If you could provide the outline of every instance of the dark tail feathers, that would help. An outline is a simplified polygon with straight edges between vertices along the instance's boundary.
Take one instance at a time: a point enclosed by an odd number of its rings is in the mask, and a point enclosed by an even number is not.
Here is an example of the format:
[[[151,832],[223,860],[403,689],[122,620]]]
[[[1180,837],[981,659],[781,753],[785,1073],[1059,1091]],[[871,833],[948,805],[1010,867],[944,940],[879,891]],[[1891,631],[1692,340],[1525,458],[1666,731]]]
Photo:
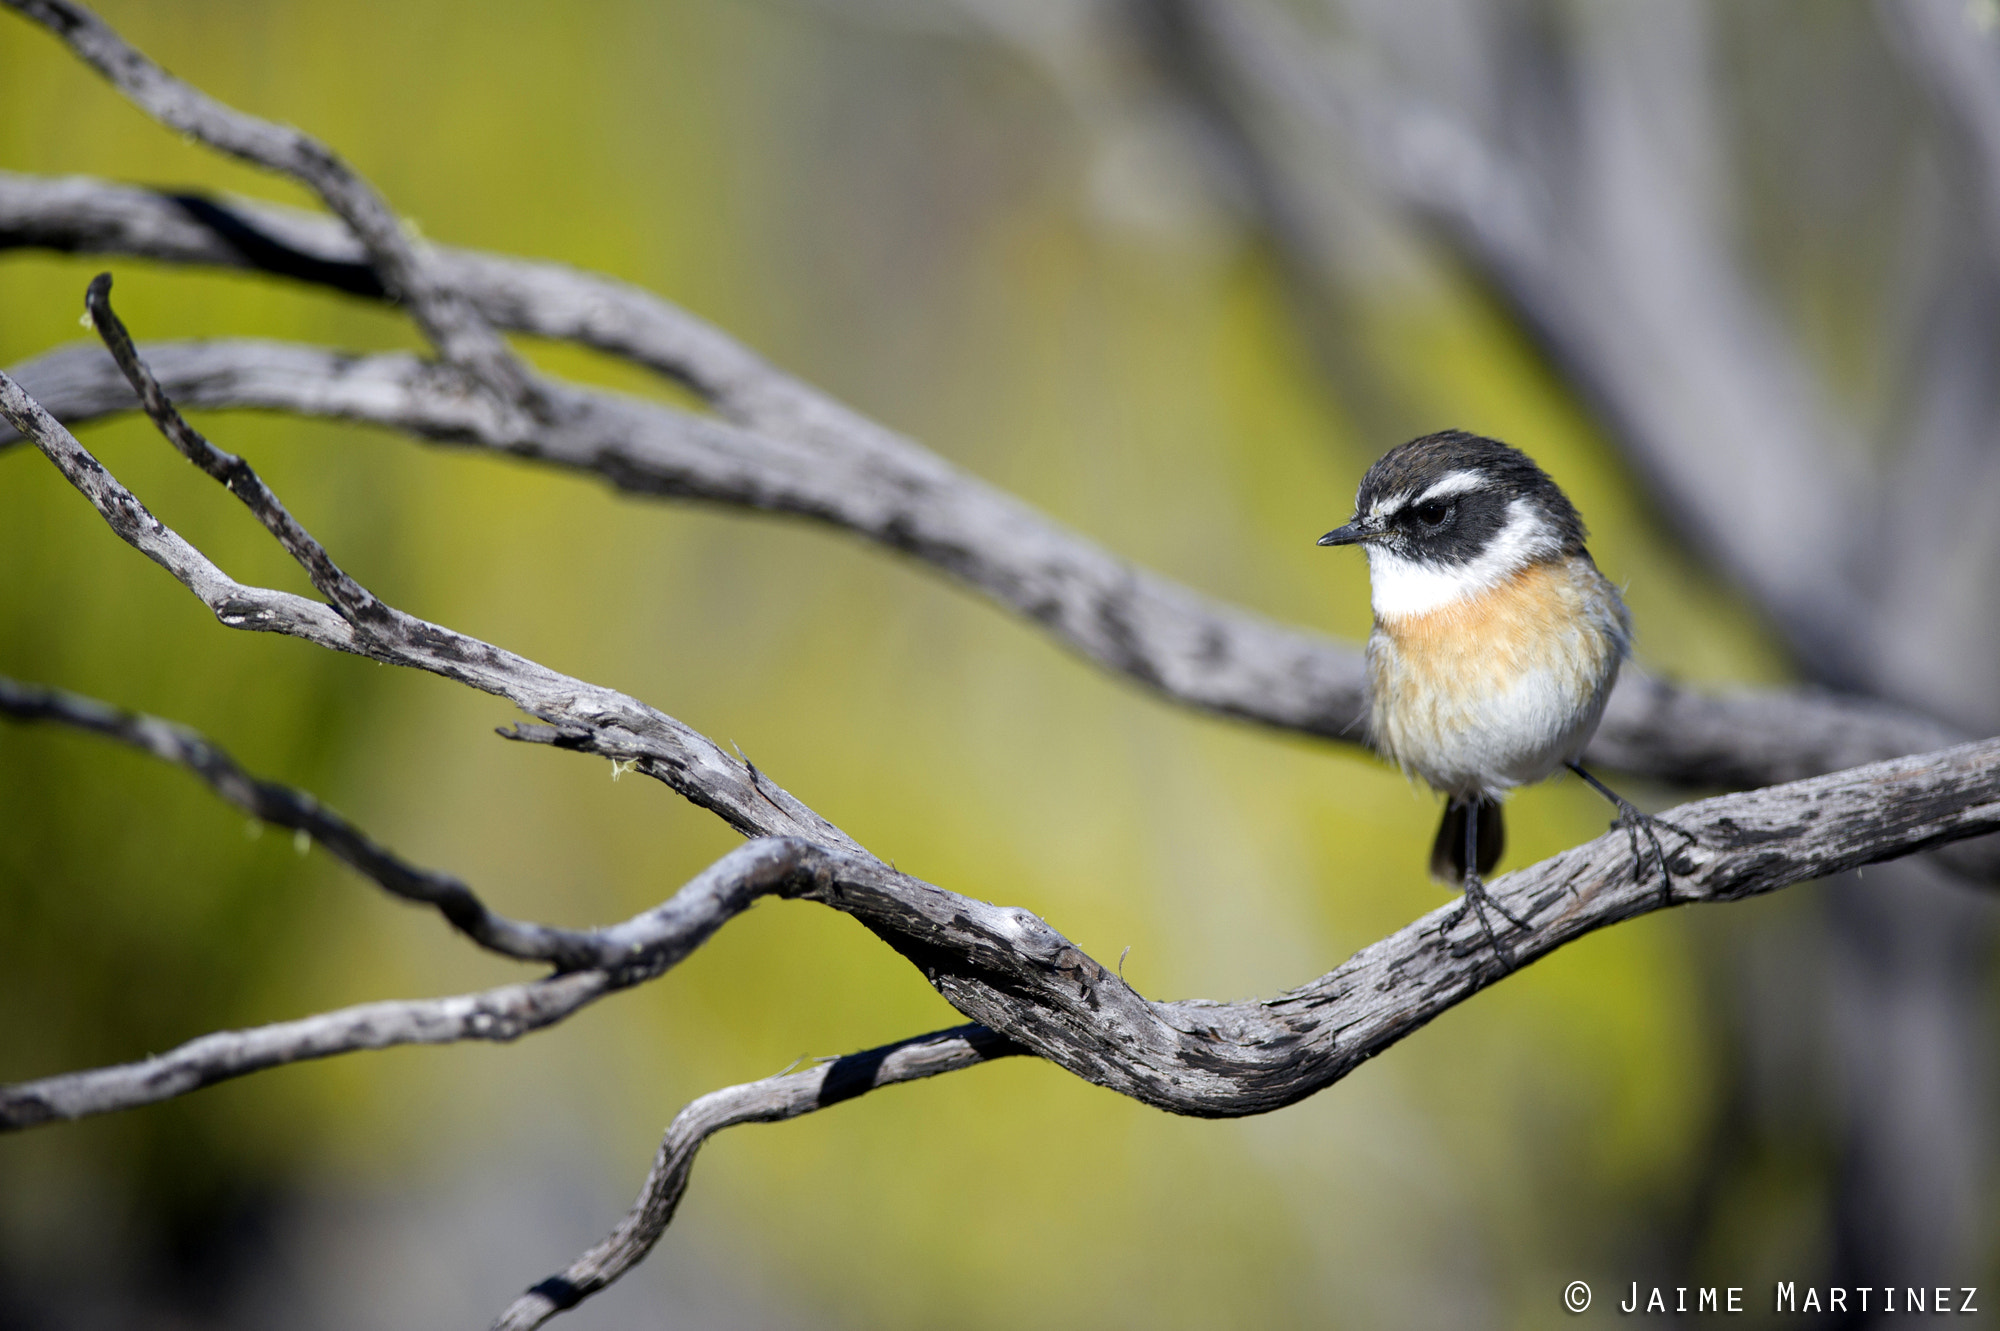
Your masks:
[[[1476,842],[1477,874],[1483,879],[1497,864],[1504,850],[1505,835],[1501,804],[1496,799],[1482,796],[1469,799],[1452,798],[1448,801],[1431,854],[1430,871],[1434,878],[1451,885],[1462,885],[1466,877],[1466,819],[1473,810],[1477,813]]]

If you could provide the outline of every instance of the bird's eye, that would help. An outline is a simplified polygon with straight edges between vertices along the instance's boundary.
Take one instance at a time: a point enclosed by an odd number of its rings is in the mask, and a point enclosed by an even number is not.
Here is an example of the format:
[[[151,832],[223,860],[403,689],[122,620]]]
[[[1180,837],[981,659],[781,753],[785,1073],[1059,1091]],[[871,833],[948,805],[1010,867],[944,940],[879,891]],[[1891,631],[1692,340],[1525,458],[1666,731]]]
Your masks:
[[[1446,500],[1434,499],[1417,505],[1414,511],[1414,515],[1420,524],[1427,528],[1435,529],[1444,525],[1453,514],[1454,506]]]

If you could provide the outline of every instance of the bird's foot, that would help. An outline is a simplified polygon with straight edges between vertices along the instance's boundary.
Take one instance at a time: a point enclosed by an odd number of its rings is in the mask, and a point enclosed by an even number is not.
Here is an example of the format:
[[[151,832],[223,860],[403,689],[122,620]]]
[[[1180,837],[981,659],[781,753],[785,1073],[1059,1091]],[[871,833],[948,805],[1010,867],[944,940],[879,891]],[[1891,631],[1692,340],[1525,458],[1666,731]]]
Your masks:
[[[1634,859],[1634,884],[1644,882],[1646,857],[1639,842],[1644,838],[1661,873],[1661,906],[1674,904],[1671,862],[1662,847],[1656,829],[1664,829],[1683,840],[1687,847],[1698,845],[1698,837],[1669,821],[1646,814],[1593,776],[1579,764],[1572,762],[1568,767],[1618,808],[1618,815],[1609,826],[1613,829],[1624,829],[1627,833]]]
[[[1485,887],[1478,873],[1468,872],[1463,882],[1461,901],[1443,923],[1443,931],[1455,928],[1469,910],[1475,914],[1485,938],[1506,970],[1510,971],[1515,967],[1512,952],[1500,939],[1487,916],[1488,907],[1522,932],[1529,931],[1532,926],[1506,909]]]
[[[1663,829],[1682,840],[1689,848],[1699,843],[1698,839],[1686,830],[1666,820],[1647,814],[1620,798],[1618,816],[1611,822],[1610,828],[1626,830],[1634,859],[1634,883],[1644,883],[1646,856],[1640,844],[1643,840],[1659,870],[1661,881],[1660,893],[1662,906],[1674,903],[1672,862],[1665,852],[1658,835],[1658,830]]]

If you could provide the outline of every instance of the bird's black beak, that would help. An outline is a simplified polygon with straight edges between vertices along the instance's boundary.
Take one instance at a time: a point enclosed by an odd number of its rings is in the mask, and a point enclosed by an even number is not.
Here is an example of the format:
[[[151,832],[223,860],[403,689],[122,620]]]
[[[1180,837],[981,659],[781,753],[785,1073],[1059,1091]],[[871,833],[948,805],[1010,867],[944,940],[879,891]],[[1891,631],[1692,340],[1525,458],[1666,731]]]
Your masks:
[[[1336,546],[1358,544],[1377,534],[1358,519],[1327,533],[1315,543],[1320,546]]]

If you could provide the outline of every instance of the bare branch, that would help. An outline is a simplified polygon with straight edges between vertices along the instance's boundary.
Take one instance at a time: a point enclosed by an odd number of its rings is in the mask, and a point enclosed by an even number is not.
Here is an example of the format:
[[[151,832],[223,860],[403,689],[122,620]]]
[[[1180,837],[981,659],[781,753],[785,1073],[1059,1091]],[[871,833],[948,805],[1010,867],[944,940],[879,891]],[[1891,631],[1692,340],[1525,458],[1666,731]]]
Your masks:
[[[0,373],[0,415],[39,446],[120,537],[170,572],[229,627],[284,634],[379,661],[420,669],[508,699],[530,714],[579,736],[571,747],[634,763],[639,771],[662,781],[748,835],[799,836],[825,845],[852,846],[846,835],[767,779],[754,780],[747,766],[686,725],[624,694],[561,674],[510,652],[386,607],[382,621],[357,626],[318,602],[285,592],[239,584],[158,519],[10,378]]]
[[[551,963],[566,971],[619,960],[602,945],[598,934],[515,921],[491,911],[462,881],[448,874],[411,865],[377,843],[309,793],[248,774],[209,739],[190,728],[62,690],[38,687],[0,676],[0,714],[17,721],[59,723],[117,740],[194,773],[225,801],[262,822],[304,834],[360,874],[401,899],[436,907],[445,919],[480,946],[518,960]]]
[[[1075,652],[1192,706],[1358,743],[1363,671],[1358,652],[1233,607],[1125,562],[1003,492],[924,454],[908,467],[886,453],[843,454],[607,392],[545,384],[557,423],[519,430],[508,415],[454,390],[435,367],[409,356],[355,357],[266,343],[221,342],[148,348],[146,354],[171,395],[191,407],[258,404],[386,425],[443,442],[466,443],[595,474],[632,493],[705,499],[825,521],[917,558],[1046,628]],[[98,355],[59,352],[26,365],[37,398],[47,397],[70,420],[131,408],[131,392]]]
[[[294,1021],[203,1036],[162,1055],[143,1061],[0,1087],[0,1132],[120,1110],[169,1099],[230,1078],[290,1063],[411,1043],[445,1043],[472,1039],[509,1040],[565,1019],[598,997],[656,979],[691,954],[728,921],[769,895],[829,897],[834,876],[851,857],[796,839],[759,839],[747,843],[714,862],[666,901],[617,925],[566,936],[534,926],[511,926],[528,937],[559,935],[570,960],[584,965],[540,980],[452,998],[373,1003]],[[99,718],[69,709],[80,723],[97,730]]]
[[[255,341],[152,346],[147,353],[173,396],[193,408],[255,407],[341,417],[591,472],[630,492],[725,503],[825,521],[912,556],[1040,626],[1072,650],[1186,705],[1327,738],[1360,742],[1362,672],[1355,649],[1244,614],[1135,567],[780,371],[714,328],[642,289],[562,266],[439,247],[431,260],[495,325],[593,346],[688,384],[747,431],[627,398],[548,385],[557,422],[528,431],[459,392],[433,368],[407,356],[359,357]],[[1880,701],[1767,690],[1712,697],[1655,681],[1628,681],[1616,692],[1590,761],[1688,785],[1771,783],[1954,742],[1965,735]],[[189,200],[82,178],[51,180],[0,172],[0,244],[131,254],[170,262],[246,266],[338,286],[362,252],[332,222],[300,211],[236,200],[188,212]],[[97,355],[61,350],[19,367],[24,384],[60,418],[78,423],[131,407],[130,393]]]
[[[507,1042],[561,1020],[618,987],[605,971],[585,971],[448,998],[371,1003],[248,1030],[216,1032],[191,1041],[165,1054],[137,1062],[0,1087],[0,1131],[11,1131],[159,1102],[227,1079],[277,1066],[360,1050],[477,1040]]]
[[[1442,907],[1305,986],[1262,1003],[1151,1002],[1030,912],[980,903],[912,878],[834,838],[759,840],[731,853],[658,909],[601,934],[622,962],[507,990],[497,1009],[483,995],[434,1005],[376,1005],[275,1027],[204,1037],[157,1061],[39,1081],[12,1092],[16,1126],[146,1102],[280,1062],[421,1039],[506,1038],[560,1018],[604,992],[648,980],[674,964],[759,896],[776,892],[850,913],[907,957],[960,1012],[1080,1077],[1168,1111],[1208,1117],[1265,1113],[1314,1093],[1510,971],[1593,929],[1673,903],[1733,899],[2000,829],[2000,739],[1685,806],[1673,816],[1692,841],[1671,866],[1648,866],[1636,841],[1616,832],[1493,884],[1511,916],[1528,922],[1502,956],[1469,913]],[[0,411],[39,445],[118,532],[231,618],[438,673],[514,698],[538,696],[552,671],[386,608],[382,626],[364,634],[313,602],[235,584],[156,519],[11,380],[0,374]],[[668,1143],[657,1198],[650,1188],[639,1218],[579,1262],[578,1281],[540,1287],[521,1315],[542,1318],[598,1276],[636,1261],[684,1183],[688,1149]],[[631,742],[571,697],[537,738],[598,752]],[[693,800],[738,821],[742,767],[662,773]],[[750,768],[749,785],[784,822],[800,823],[811,811],[777,804],[778,790]],[[686,753],[709,741],[682,726],[668,732]],[[644,704],[612,694],[628,714]],[[561,985],[554,1003],[535,1000]]]
[[[560,422],[523,435],[488,405],[459,393],[429,364],[408,355],[356,356],[290,344],[222,340],[151,345],[145,355],[170,396],[192,409],[262,408],[352,420],[594,474],[630,493],[700,499],[813,518],[907,552],[1043,628],[1076,652],[1186,705],[1334,740],[1361,743],[1362,668],[1359,651],[1330,639],[1253,616],[1128,564],[970,476],[954,472],[941,481],[886,473],[886,464],[846,466],[823,450],[610,393],[548,384]],[[1928,719],[1881,702],[1816,692],[1757,689],[1710,695],[1627,673],[1588,755],[1593,763],[1693,786],[1767,784],[1946,745],[1965,736]],[[133,394],[113,365],[93,347],[53,352],[16,368],[21,381],[56,417],[79,424],[133,407]],[[0,176],[0,211],[9,184]]]
[[[922,1079],[1028,1051],[982,1026],[969,1024],[826,1061],[816,1066],[709,1093],[684,1107],[669,1126],[634,1207],[614,1231],[559,1272],[524,1292],[494,1323],[495,1331],[528,1331],[614,1282],[648,1253],[669,1224],[686,1187],[696,1153],[707,1138],[722,1129],[744,1123],[781,1121],[820,1110],[885,1086]]]
[[[231,156],[293,178],[313,190],[352,231],[387,290],[407,305],[418,325],[446,361],[469,372],[508,406],[530,403],[535,395],[531,374],[465,298],[433,274],[382,197],[325,145],[303,132],[236,111],[166,72],[129,44],[87,8],[70,0],[4,0],[5,5],[52,32],[137,106],[163,124]]]
[[[720,332],[641,289],[563,267],[440,248],[432,260],[496,324],[619,354],[694,387],[733,420],[758,427],[756,435],[601,393],[561,399],[558,425],[523,434],[406,357],[353,358],[249,342],[149,351],[177,397],[196,407],[253,406],[345,417],[592,471],[631,491],[736,504],[831,522],[918,558],[1045,628],[1073,650],[1192,706],[1331,738],[1360,739],[1361,668],[1354,650],[1239,614],[1124,562],[776,369]],[[1753,692],[1718,701],[1657,684],[1620,687],[1591,760],[1685,784],[1762,783],[1931,748],[1965,736],[1880,702]],[[56,181],[0,173],[0,243],[130,253],[174,262],[249,265],[325,283],[360,251],[324,218],[241,200],[190,215],[185,200],[79,178]],[[73,422],[124,408],[130,400],[91,358],[60,351],[22,368],[36,395]],[[1459,178],[1444,168],[1457,157],[1412,146],[1395,158],[1439,173],[1438,190]],[[1469,212],[1496,227],[1511,213]],[[1525,223],[1505,232],[1524,245]]]
[[[640,287],[572,267],[446,246],[429,246],[425,257],[443,283],[460,294],[494,327],[584,345],[641,365],[690,388],[728,419],[842,455],[900,454],[907,469],[949,471],[949,464],[802,381],[786,374],[722,331]],[[152,258],[163,262],[250,269],[371,297],[385,294],[369,277],[368,255],[343,228],[323,216],[266,202],[164,193],[81,177],[53,179],[0,171],[0,249],[29,247]]]
[[[335,564],[322,545],[311,537],[242,458],[217,448],[186,422],[138,356],[128,332],[109,302],[113,277],[107,271],[94,278],[86,292],[86,313],[155,426],[181,454],[243,502],[307,574],[314,587],[327,597],[349,622],[359,627],[386,619],[386,607]]]
[[[672,1218],[702,1140],[725,1126],[795,1117],[886,1084],[952,1071],[1007,1054],[1035,1052],[1097,1082],[1173,1112],[1211,1115],[1261,1113],[1313,1093],[1504,974],[1470,926],[1449,942],[1437,933],[1445,907],[1365,950],[1322,979],[1264,1003],[1140,1003],[1154,1022],[1117,1027],[1135,1015],[1122,982],[1076,950],[1057,951],[1043,975],[1013,978],[1029,991],[992,1007],[1013,1041],[981,1025],[942,1033],[704,1096],[675,1116],[633,1210],[610,1236],[512,1304],[495,1323],[496,1331],[535,1327],[617,1279],[648,1252]],[[2000,826],[2000,740],[1683,807],[1671,817],[1699,837],[1692,864],[1676,865],[1675,901],[1742,899],[1794,880],[1852,867],[1897,842],[1900,854]],[[1556,913],[1524,943],[1523,961],[1612,921],[1659,908],[1661,892],[1638,875],[1617,833],[1502,879],[1496,889],[1515,906]],[[1854,828],[1850,815],[1872,823],[1856,842],[1836,850]],[[977,951],[961,936],[945,945],[970,957]],[[967,1005],[930,970],[931,979],[963,1011]],[[1051,1027],[1060,1027],[1073,1038],[1051,1047]],[[1102,1074],[1080,1071],[1094,1055]],[[1950,807],[1972,790],[1970,806]]]
[[[582,1003],[662,974],[762,895],[814,901],[853,916],[911,960],[954,1007],[1080,1077],[1170,1112],[1219,1118],[1268,1112],[1314,1093],[1509,972],[1469,914],[1443,906],[1298,989],[1261,1002],[1149,1001],[1031,912],[978,902],[910,877],[865,854],[791,838],[755,840],[723,857],[660,907],[596,933],[610,966],[504,990],[503,1012],[465,998],[448,1027],[425,1005],[372,1005],[319,1019],[202,1038],[158,1060],[28,1084],[0,1096],[23,1107],[3,1128],[149,1103],[261,1067],[387,1044],[434,1039],[505,1038],[564,1017]],[[1675,863],[1671,902],[1661,892],[1651,859],[1638,860],[1621,830],[1498,880],[1490,890],[1531,927],[1508,940],[1518,966],[1596,929],[1675,903],[1730,901],[2000,829],[2000,739],[1682,806],[1669,817],[1697,840]],[[529,1004],[531,1024],[509,1027],[501,1018]],[[532,996],[568,994],[554,1007]]]

